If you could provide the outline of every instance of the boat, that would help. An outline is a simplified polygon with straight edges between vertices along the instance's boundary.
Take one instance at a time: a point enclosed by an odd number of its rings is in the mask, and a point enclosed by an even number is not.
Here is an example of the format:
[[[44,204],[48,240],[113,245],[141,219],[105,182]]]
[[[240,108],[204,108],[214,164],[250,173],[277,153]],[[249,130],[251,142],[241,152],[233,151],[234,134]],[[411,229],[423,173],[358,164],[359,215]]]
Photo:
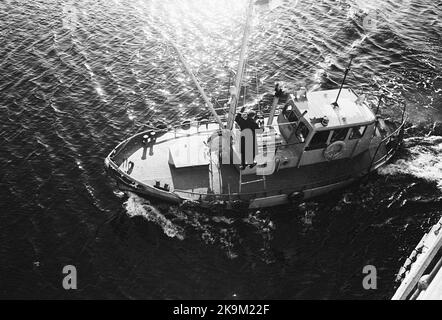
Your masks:
[[[406,109],[404,103],[401,119],[397,121],[381,114],[381,96],[377,105],[369,103],[366,95],[357,94],[354,89],[344,85],[354,57],[351,57],[340,87],[328,90],[309,91],[303,87],[289,89],[283,84],[277,83],[266,113],[259,103],[252,106],[243,105],[242,111],[247,107],[257,114],[258,129],[253,132],[240,127],[241,113],[238,106],[244,89],[244,77],[246,66],[248,42],[255,2],[250,0],[247,7],[247,15],[235,84],[231,89],[224,117],[220,115],[203,89],[177,47],[169,41],[205,102],[205,106],[211,113],[211,118],[189,120],[174,126],[165,125],[151,128],[122,141],[105,159],[105,166],[110,175],[114,177],[120,189],[175,204],[190,203],[204,207],[219,206],[227,208],[245,207],[253,209],[301,202],[347,186],[379,168],[391,159],[401,144],[406,120]]]
[[[399,271],[396,279],[400,284],[391,300],[442,300],[442,218],[423,237],[419,243],[406,260],[404,264]]]

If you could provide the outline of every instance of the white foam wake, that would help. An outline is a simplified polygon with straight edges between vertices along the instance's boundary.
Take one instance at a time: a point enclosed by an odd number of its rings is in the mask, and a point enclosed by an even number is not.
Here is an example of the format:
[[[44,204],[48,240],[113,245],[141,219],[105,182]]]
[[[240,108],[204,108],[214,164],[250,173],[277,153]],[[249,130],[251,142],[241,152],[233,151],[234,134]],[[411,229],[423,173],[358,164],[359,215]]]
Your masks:
[[[176,238],[182,241],[185,237],[184,234],[184,230],[170,221],[146,200],[132,193],[128,193],[129,198],[124,204],[125,209],[130,217],[140,216],[145,218],[145,219],[158,225],[161,227],[166,235],[172,238]]]
[[[442,137],[438,136],[429,136],[427,137],[417,137],[409,138],[404,140],[406,148],[410,153],[410,157],[407,159],[401,159],[396,161],[396,162],[379,169],[379,173],[384,175],[407,174],[430,181],[435,181],[440,189],[442,190]]]

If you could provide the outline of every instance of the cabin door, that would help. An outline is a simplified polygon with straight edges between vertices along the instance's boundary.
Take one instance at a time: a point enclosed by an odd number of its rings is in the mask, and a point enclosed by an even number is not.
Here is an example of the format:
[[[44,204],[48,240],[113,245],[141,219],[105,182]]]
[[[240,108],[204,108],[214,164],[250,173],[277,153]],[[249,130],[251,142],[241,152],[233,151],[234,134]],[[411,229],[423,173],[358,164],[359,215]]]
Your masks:
[[[353,145],[353,150],[350,157],[354,157],[360,154],[365,151],[369,148],[370,140],[373,132],[371,126],[364,125],[366,126],[357,126],[350,129],[349,137],[348,139],[349,145]]]

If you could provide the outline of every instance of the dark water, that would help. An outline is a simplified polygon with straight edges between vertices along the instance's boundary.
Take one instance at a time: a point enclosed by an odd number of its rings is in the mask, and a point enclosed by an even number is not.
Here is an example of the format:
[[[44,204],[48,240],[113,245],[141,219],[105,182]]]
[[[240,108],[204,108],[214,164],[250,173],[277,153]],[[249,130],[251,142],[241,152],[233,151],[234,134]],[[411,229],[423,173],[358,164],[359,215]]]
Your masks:
[[[205,87],[214,99],[225,99],[229,83],[228,70],[236,66],[245,1],[231,0],[134,1],[124,0],[33,0],[1,0],[0,8],[0,298],[252,298],[385,299],[391,297],[396,286],[395,274],[423,234],[442,214],[442,137],[434,122],[442,120],[442,2],[430,0],[338,1],[293,1],[271,12],[263,12],[255,24],[249,62],[249,100],[270,89],[276,80],[305,85],[310,89],[335,87],[340,80],[352,47],[357,56],[348,83],[358,89],[403,99],[409,104],[410,120],[405,146],[392,164],[362,183],[300,207],[285,207],[259,212],[222,212],[173,207],[119,192],[104,172],[103,159],[118,142],[159,120],[174,124],[185,118],[205,115],[202,102],[179,63],[173,51],[152,27],[161,29],[177,42]],[[74,264],[78,269],[79,290],[68,292],[62,289],[62,267]],[[379,279],[378,290],[366,291],[362,288],[362,268],[369,264],[377,266]],[[382,111],[395,117],[400,115],[398,106],[390,102]],[[256,93],[256,77],[261,85]],[[370,24],[367,15],[375,17]]]

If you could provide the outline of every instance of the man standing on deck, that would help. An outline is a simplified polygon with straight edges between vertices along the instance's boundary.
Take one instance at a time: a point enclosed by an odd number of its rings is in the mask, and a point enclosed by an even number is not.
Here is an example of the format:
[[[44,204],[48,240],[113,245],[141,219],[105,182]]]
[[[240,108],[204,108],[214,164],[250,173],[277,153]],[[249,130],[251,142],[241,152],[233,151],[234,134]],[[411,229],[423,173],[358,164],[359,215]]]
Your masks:
[[[235,121],[239,126],[241,130],[241,164],[240,169],[243,170],[248,164],[252,169],[254,166],[254,160],[257,142],[256,141],[256,134],[255,130],[260,129],[258,125],[254,120],[255,112],[251,109],[247,114],[246,120],[243,118],[242,114],[246,108],[244,106],[236,116]],[[254,144],[251,146],[252,152],[249,151],[250,147],[246,149],[246,143],[250,143]],[[247,140],[246,137],[251,137]]]

